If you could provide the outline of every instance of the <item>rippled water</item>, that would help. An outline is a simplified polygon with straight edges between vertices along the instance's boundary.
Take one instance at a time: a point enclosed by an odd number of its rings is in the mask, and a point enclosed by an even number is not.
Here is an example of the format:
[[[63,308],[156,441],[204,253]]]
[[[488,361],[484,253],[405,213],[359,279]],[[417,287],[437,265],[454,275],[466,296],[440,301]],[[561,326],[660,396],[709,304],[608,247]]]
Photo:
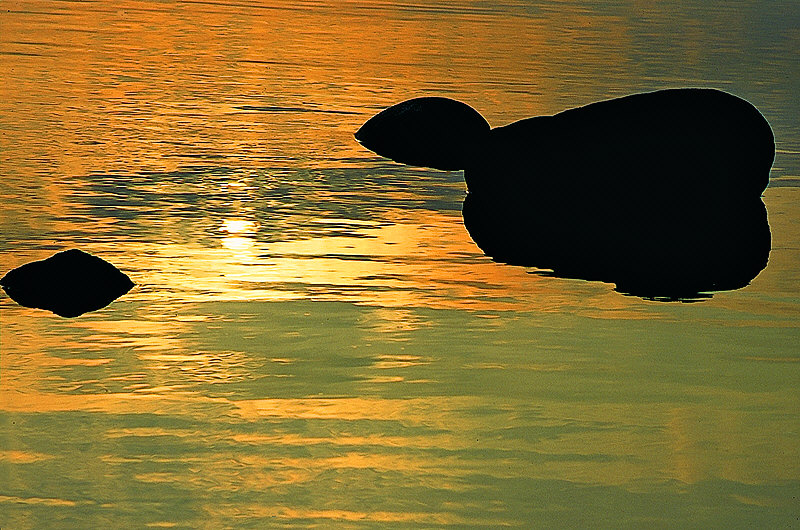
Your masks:
[[[679,526],[788,527],[800,524],[800,332],[800,99],[800,10],[795,2],[462,2],[427,0],[414,3],[309,0],[300,2],[10,2],[0,5],[0,272],[73,246],[99,255],[129,274],[138,286],[107,309],[66,320],[0,298],[0,525],[4,528],[62,527],[469,526]],[[773,125],[779,151],[764,198],[774,239],[768,267],[747,287],[692,304],[652,302],[615,293],[611,284],[552,278],[491,261],[472,243],[461,221],[462,175],[401,166],[371,155],[351,135],[369,117],[387,105],[418,95],[442,95],[468,102],[495,126],[627,93],[673,86],[713,86],[738,94],[755,104]]]

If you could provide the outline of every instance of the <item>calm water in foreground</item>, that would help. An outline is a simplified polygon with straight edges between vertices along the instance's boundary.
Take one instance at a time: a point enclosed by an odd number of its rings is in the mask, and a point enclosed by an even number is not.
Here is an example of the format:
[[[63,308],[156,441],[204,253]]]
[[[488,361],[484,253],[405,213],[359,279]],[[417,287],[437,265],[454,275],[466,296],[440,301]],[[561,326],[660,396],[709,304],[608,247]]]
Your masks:
[[[236,2],[2,2],[0,15],[0,272],[75,246],[113,262],[138,284],[133,291],[105,309],[70,320],[23,308],[0,295],[0,527],[436,527],[440,526],[597,527],[800,527],[800,158],[800,7],[792,0],[768,2],[667,1],[567,2],[344,1]],[[748,287],[694,303],[659,303],[621,295],[608,284],[551,278],[489,260],[470,240],[459,215],[465,188],[460,174],[400,166],[374,156],[354,143],[352,133],[380,108],[417,95],[441,95],[468,102],[495,126],[623,94],[674,86],[714,86],[754,102],[774,127],[779,152],[764,196],[774,239],[769,265]]]

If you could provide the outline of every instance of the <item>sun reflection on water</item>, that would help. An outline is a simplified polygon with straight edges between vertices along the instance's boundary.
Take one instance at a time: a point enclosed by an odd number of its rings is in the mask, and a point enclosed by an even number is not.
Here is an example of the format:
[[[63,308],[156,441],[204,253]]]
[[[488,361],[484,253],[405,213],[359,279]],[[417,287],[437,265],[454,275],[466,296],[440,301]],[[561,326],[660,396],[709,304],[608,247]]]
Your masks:
[[[246,252],[254,248],[256,242],[253,236],[257,233],[259,226],[257,222],[252,220],[231,218],[223,220],[221,231],[228,235],[221,238],[221,242],[224,248],[239,253],[236,255],[251,256]]]
[[[258,224],[257,222],[244,219],[225,219],[220,230],[230,234],[251,234],[256,232],[258,228]]]

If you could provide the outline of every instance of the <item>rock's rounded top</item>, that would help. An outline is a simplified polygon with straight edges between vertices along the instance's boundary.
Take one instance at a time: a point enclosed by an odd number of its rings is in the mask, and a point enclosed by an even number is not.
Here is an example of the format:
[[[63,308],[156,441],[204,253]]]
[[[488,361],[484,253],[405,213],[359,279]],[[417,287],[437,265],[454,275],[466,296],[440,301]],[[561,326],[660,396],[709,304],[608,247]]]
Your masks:
[[[44,260],[30,262],[10,271],[0,279],[0,284],[9,297],[22,306],[48,310],[62,317],[75,317],[87,312],[103,308],[130,290],[135,285],[128,276],[111,264],[100,258],[77,249],[71,249],[56,254]]]
[[[468,194],[462,210],[466,227],[478,247],[498,261],[554,270],[554,274],[614,282],[620,290],[646,297],[683,298],[706,291],[737,288],[747,284],[767,263],[771,243],[767,214],[760,197],[767,184],[775,153],[774,135],[765,117],[748,101],[717,89],[683,88],[654,91],[596,102],[552,115],[529,118],[493,129],[468,105],[443,98],[416,98],[388,108],[366,122],[355,136],[366,148],[399,162],[443,169],[463,168]]]
[[[442,97],[421,97],[402,102],[384,110],[367,121],[355,134],[356,140],[375,153],[401,163],[445,170],[458,170],[467,167],[469,159],[475,148],[482,143],[490,129],[488,122],[474,109],[462,102]]]

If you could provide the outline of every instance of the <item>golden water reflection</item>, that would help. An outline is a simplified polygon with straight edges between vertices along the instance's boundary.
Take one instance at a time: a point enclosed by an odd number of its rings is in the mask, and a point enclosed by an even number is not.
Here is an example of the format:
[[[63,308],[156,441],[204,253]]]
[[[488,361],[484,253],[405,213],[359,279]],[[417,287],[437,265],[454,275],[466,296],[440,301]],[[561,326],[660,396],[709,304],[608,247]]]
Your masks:
[[[578,310],[583,305],[589,310],[613,311],[617,317],[644,318],[653,316],[642,303],[611,292],[611,286],[540,277],[523,268],[498,265],[485,257],[469,238],[459,217],[435,212],[414,213],[406,211],[395,213],[406,218],[400,223],[368,223],[353,225],[348,236],[326,236],[264,244],[256,239],[257,225],[253,220],[233,219],[224,221],[219,248],[184,245],[139,245],[129,255],[148,255],[165,267],[148,273],[146,291],[177,292],[189,300],[286,300],[290,299],[343,300],[389,308],[418,307],[460,308],[478,310],[506,310],[523,308],[540,311]]]
[[[566,405],[548,400],[537,404],[534,417],[525,423],[527,429],[540,435],[527,440],[508,438],[513,431],[504,431],[511,419],[530,410],[527,402],[506,400],[490,419],[471,414],[484,403],[476,398],[375,399],[351,398],[231,400],[223,398],[210,399],[192,393],[79,395],[2,392],[4,412],[17,413],[76,411],[109,414],[153,414],[176,418],[203,417],[209,405],[227,410],[248,424],[230,423],[205,432],[171,427],[111,428],[102,435],[109,439],[174,437],[188,440],[201,439],[211,445],[233,444],[264,449],[275,456],[259,456],[251,453],[203,454],[195,460],[202,468],[233,458],[254,472],[258,469],[302,470],[367,469],[411,475],[434,474],[438,476],[463,477],[476,471],[507,480],[519,475],[546,480],[563,480],[580,484],[607,484],[634,490],[649,481],[675,480],[687,485],[715,478],[747,484],[764,484],[775,480],[790,481],[800,476],[800,466],[784,458],[796,450],[797,435],[774,438],[783,418],[764,424],[758,414],[744,410],[733,412],[719,407],[660,405]],[[763,403],[782,407],[799,406],[797,396],[788,393],[765,396],[731,393],[724,397],[738,402]],[[295,420],[328,420],[335,429],[324,436],[309,436],[299,432],[281,432]],[[53,455],[19,451],[0,452],[0,459],[17,465],[50,460]],[[365,421],[391,422],[397,435],[352,433]],[[330,456],[288,457],[282,447],[316,447]],[[504,458],[485,460],[482,453],[508,453]],[[248,426],[251,422],[265,432],[253,433]],[[186,456],[176,454],[174,462],[184,461]],[[763,427],[751,432],[756,420]],[[513,439],[515,450],[506,451]],[[442,449],[450,456],[437,455]],[[313,474],[302,481],[313,481]]]

